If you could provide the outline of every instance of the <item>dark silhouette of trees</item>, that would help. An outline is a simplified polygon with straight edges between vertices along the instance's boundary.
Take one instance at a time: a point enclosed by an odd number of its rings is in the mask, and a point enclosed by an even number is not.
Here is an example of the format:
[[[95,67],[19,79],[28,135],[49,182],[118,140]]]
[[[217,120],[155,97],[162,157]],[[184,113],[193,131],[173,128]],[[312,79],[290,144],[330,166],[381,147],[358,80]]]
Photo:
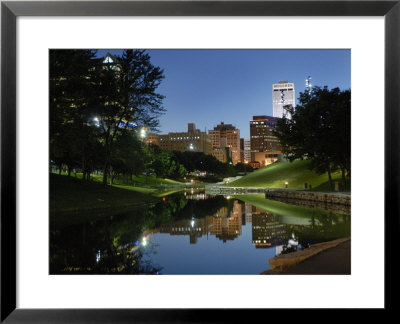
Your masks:
[[[89,50],[55,50],[50,52],[49,68],[50,72],[49,81],[50,98],[49,102],[50,112],[49,116],[50,132],[50,158],[55,164],[59,165],[60,171],[63,164],[67,166],[69,176],[72,168],[79,167],[85,170],[90,170],[92,162],[92,149],[95,145],[96,139],[96,132],[87,123],[87,113],[92,101],[96,94],[91,80],[96,62],[93,59],[96,52]]]
[[[188,172],[199,171],[205,171],[212,174],[223,177],[232,176],[236,176],[236,170],[232,164],[226,163],[221,162],[211,155],[208,155],[202,152],[194,152],[190,151],[182,152],[174,151],[173,153],[174,157],[179,163],[183,165]]]
[[[274,134],[280,141],[283,152],[290,161],[297,159],[307,159],[311,161],[310,167],[320,173],[328,172],[329,183],[332,188],[332,179],[331,175],[333,171],[341,170],[342,176],[342,183],[346,183],[346,175],[350,176],[351,160],[350,152],[351,148],[351,94],[350,90],[341,91],[338,87],[331,90],[326,87],[314,87],[311,92],[300,93],[298,106],[294,109],[291,105],[285,107],[292,119],[283,118],[278,121]]]
[[[116,57],[116,61],[105,64],[103,64],[97,75],[96,83],[99,91],[98,101],[96,104],[96,116],[99,120],[99,123],[102,130],[101,136],[103,145],[105,150],[105,157],[103,173],[103,184],[107,184],[107,177],[110,172],[110,167],[113,154],[113,146],[117,135],[124,129],[128,128],[130,123],[140,124],[154,129],[158,124],[158,116],[165,110],[162,106],[162,100],[165,97],[155,92],[164,77],[163,72],[160,68],[153,65],[150,61],[150,56],[143,50],[125,50],[121,57]]]
[[[247,173],[255,171],[254,170],[250,165],[242,163],[238,162],[240,163],[237,163],[234,167],[237,171],[238,172],[243,172]]]
[[[134,124],[144,126],[154,130],[158,124],[158,116],[163,112],[162,101],[164,97],[156,92],[163,78],[163,71],[150,63],[150,57],[144,50],[125,50],[120,57],[116,56],[111,60],[107,60],[96,58],[96,51],[90,50],[50,50],[50,159],[53,165],[57,165],[61,173],[62,166],[67,166],[68,176],[75,167],[83,171],[83,179],[90,179],[90,174],[95,170],[103,170],[103,183],[107,184],[108,175],[123,174],[127,176],[144,171],[149,164],[143,143],[138,141],[138,134],[131,128]]]

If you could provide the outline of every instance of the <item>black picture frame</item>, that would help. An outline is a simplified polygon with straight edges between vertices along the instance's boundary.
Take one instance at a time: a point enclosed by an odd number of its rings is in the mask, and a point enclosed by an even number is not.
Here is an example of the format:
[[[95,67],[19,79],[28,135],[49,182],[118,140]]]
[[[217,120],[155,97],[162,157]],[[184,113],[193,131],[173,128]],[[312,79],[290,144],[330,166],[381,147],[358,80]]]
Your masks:
[[[390,243],[399,234],[399,161],[400,149],[399,145],[400,69],[400,0],[388,1],[320,1],[276,1],[270,0],[252,1],[166,1],[2,1],[1,6],[1,296],[1,321],[7,323],[76,323],[99,322],[103,323],[182,322],[224,322],[235,321],[239,314],[252,312],[251,317],[255,317],[266,310],[254,309],[214,309],[210,317],[210,310],[198,309],[36,309],[16,309],[16,191],[16,162],[16,53],[16,19],[20,16],[384,16],[385,22],[385,188],[385,311],[393,308],[396,299],[388,297],[393,295],[398,279],[394,269],[388,265],[390,255],[397,255],[397,245]],[[373,244],[373,237],[369,243]]]

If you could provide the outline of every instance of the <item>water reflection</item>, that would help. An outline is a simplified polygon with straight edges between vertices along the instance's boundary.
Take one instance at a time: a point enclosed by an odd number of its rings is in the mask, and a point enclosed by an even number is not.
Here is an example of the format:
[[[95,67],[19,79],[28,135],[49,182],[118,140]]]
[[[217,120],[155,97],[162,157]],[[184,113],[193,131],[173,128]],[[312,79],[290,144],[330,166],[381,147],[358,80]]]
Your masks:
[[[84,274],[88,273],[105,274],[201,274],[221,273],[256,274],[268,269],[268,259],[288,250],[288,240],[295,239],[302,248],[311,244],[343,237],[350,236],[350,215],[337,214],[327,211],[312,209],[304,217],[304,207],[300,218],[292,217],[263,209],[231,197],[211,196],[204,193],[190,190],[168,197],[160,203],[146,209],[139,209],[111,216],[98,221],[50,229],[50,274]]]

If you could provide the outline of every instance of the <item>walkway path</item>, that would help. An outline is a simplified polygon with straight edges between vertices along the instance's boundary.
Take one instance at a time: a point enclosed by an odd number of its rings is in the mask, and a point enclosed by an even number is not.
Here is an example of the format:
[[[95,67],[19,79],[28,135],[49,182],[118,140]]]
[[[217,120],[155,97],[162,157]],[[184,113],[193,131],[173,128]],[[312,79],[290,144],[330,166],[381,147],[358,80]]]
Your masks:
[[[283,274],[294,275],[298,274],[319,275],[347,275],[351,274],[351,239],[345,242],[340,244],[335,247],[328,249],[297,264],[285,270],[279,271],[267,271],[263,274]]]

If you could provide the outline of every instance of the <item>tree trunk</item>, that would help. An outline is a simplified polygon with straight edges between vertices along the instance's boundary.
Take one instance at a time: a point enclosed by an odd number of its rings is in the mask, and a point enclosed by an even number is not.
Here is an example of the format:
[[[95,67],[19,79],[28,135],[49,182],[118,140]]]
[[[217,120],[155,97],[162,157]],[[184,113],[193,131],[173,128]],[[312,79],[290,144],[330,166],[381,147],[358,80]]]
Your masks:
[[[103,170],[103,185],[106,186],[107,184],[108,176],[107,178],[108,174],[108,162],[106,162]]]
[[[67,176],[70,177],[71,173],[71,168],[68,164],[67,169]]]
[[[345,173],[345,168],[341,167],[342,182],[342,185],[345,185],[346,184]]]
[[[329,166],[328,168],[328,173],[329,183],[329,187],[330,189],[334,188],[332,186],[332,181],[331,170]]]
[[[86,177],[85,179],[86,175],[86,166],[85,159],[83,156],[82,161],[82,180],[85,181]]]

